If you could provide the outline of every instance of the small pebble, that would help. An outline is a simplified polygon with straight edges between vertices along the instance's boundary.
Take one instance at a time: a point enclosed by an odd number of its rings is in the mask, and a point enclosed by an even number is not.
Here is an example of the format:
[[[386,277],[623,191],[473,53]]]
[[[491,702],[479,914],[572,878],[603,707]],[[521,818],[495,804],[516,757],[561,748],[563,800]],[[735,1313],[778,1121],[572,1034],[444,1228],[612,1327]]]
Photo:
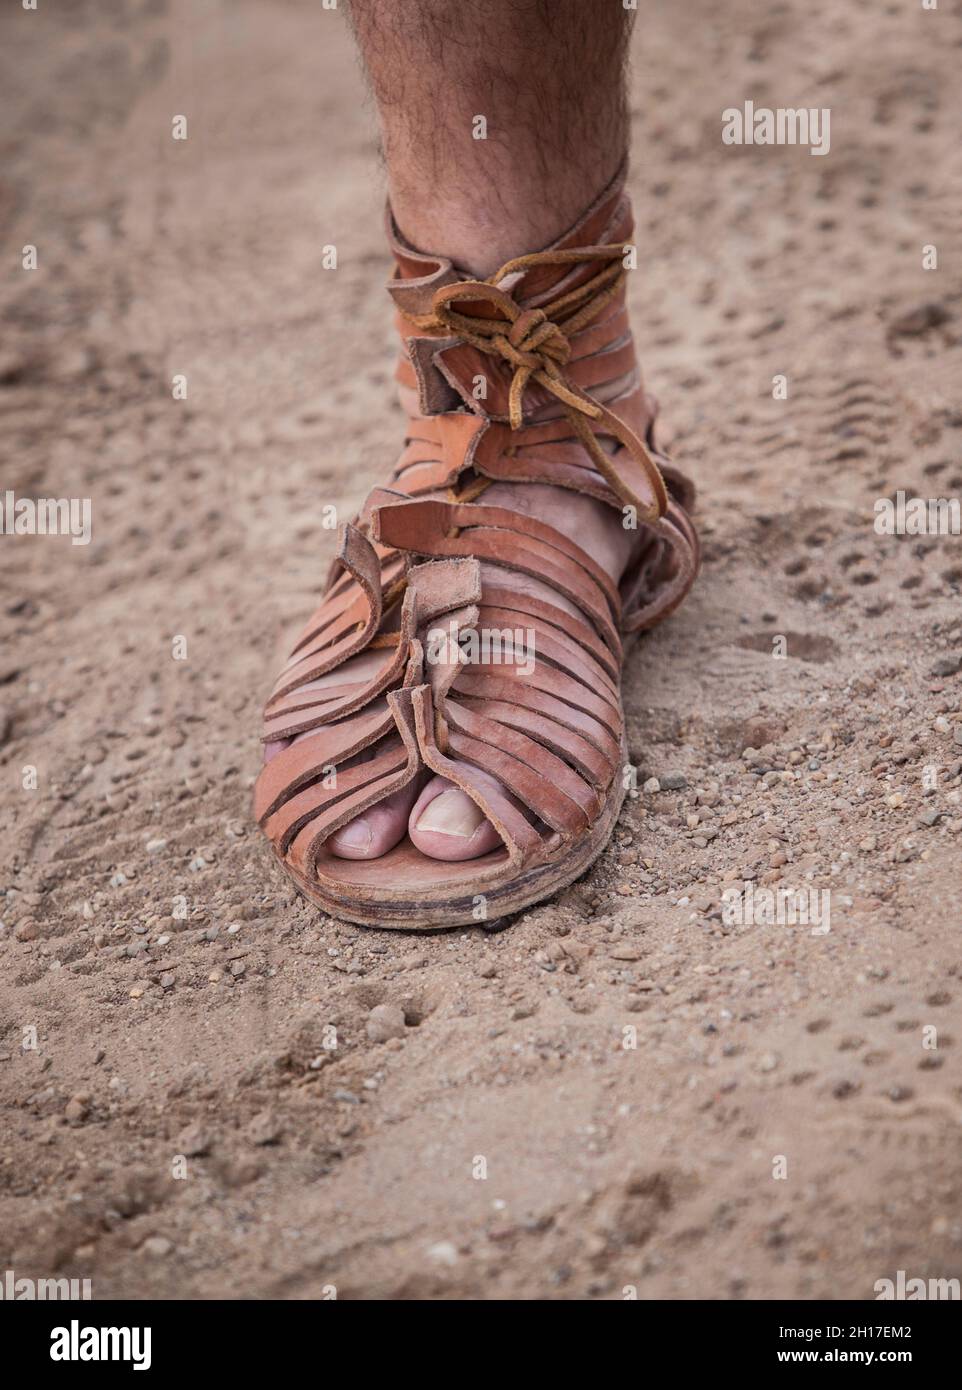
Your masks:
[[[392,1038],[400,1038],[405,1035],[406,1027],[404,1010],[396,1005],[385,1003],[376,1006],[371,1010],[366,1023],[367,1037],[374,1042],[385,1042]]]
[[[428,1258],[435,1263],[451,1267],[457,1263],[458,1257],[456,1246],[449,1241],[440,1241],[428,1247],[426,1253]]]
[[[275,1144],[279,1141],[282,1131],[280,1124],[276,1117],[270,1111],[264,1111],[254,1116],[247,1128],[247,1135],[251,1142],[258,1146],[266,1146]]]
[[[91,1098],[88,1093],[78,1093],[69,1100],[65,1108],[64,1115],[68,1122],[72,1124],[80,1124],[86,1119],[89,1113]]]
[[[173,1249],[173,1243],[165,1237],[153,1236],[146,1239],[141,1247],[142,1252],[153,1258],[163,1258],[170,1254]]]
[[[178,1153],[188,1157],[195,1157],[202,1156],[208,1153],[210,1148],[210,1139],[206,1130],[198,1123],[192,1123],[185,1128],[175,1141]]]

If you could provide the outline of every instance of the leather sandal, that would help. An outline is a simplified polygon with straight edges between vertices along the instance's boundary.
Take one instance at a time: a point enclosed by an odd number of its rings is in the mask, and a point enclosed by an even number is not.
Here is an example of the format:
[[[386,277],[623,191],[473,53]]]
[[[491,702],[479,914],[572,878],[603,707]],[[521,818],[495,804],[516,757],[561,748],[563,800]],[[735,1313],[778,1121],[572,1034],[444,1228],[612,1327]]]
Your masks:
[[[546,250],[514,259],[484,282],[468,278],[447,259],[410,248],[387,213],[396,270],[390,285],[403,346],[396,375],[409,416],[405,446],[387,487],[374,489],[358,518],[343,528],[324,599],[298,639],[265,707],[263,741],[297,739],[264,765],[255,786],[255,814],[280,862],[306,896],[334,917],[383,928],[434,928],[493,920],[530,906],[577,879],[601,852],[612,832],[629,782],[619,682],[626,644],[670,614],[689,592],[699,567],[699,543],[691,518],[693,488],[654,445],[655,402],[642,385],[625,307],[626,254],[634,226],[622,172],[565,237]],[[426,772],[440,774],[471,797],[499,834],[502,846],[477,859],[452,863],[425,856],[407,837],[376,860],[338,858],[325,845],[333,832]],[[548,483],[602,500],[637,526],[637,547],[619,587],[579,545],[549,525],[506,507],[486,505],[484,493],[493,482]],[[373,678],[320,690],[309,685],[356,654],[374,649],[384,656]],[[527,633],[524,662],[484,661],[485,633]],[[563,598],[558,604],[517,592],[511,574],[532,575]],[[493,793],[479,770],[493,775],[503,789]]]

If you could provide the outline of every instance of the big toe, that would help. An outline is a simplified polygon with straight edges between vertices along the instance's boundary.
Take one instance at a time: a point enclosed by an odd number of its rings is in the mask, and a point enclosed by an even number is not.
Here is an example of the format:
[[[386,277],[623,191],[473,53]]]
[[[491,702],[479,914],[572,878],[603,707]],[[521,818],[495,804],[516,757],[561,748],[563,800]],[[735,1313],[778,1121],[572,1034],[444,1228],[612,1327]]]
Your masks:
[[[425,786],[411,812],[408,823],[408,833],[415,846],[428,856],[447,861],[469,860],[489,852],[501,844],[500,837],[479,807],[469,796],[442,777],[435,777]]]

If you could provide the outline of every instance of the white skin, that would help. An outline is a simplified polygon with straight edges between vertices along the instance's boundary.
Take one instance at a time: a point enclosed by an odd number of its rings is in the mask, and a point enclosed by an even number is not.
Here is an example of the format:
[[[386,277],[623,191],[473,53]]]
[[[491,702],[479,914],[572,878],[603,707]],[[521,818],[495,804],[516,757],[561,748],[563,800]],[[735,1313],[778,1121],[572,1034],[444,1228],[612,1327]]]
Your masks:
[[[383,855],[407,835],[425,855],[449,861],[469,860],[489,852],[502,842],[473,799],[438,775],[422,778],[384,800],[341,829],[325,843],[339,858],[370,859]],[[495,484],[484,493],[485,504],[510,507],[536,516],[577,541],[617,583],[631,556],[636,534],[623,528],[619,512],[593,499],[545,484]],[[368,679],[383,665],[383,651],[362,653],[304,689],[334,688],[341,683]],[[519,573],[484,566],[484,573],[496,575],[503,586],[551,601],[577,616],[578,610],[549,586]],[[276,755],[287,743],[276,742],[266,746],[265,761]],[[492,776],[480,771],[480,779],[495,789],[500,785]]]

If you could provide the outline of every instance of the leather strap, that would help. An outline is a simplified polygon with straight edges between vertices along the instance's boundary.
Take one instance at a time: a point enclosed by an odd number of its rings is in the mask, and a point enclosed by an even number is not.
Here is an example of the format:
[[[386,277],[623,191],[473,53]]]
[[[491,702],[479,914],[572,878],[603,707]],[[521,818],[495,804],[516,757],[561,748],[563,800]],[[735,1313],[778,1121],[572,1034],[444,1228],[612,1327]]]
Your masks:
[[[624,252],[633,230],[622,174],[555,246],[508,263],[486,281],[469,280],[449,260],[412,249],[388,220],[397,271],[390,286],[403,343],[396,379],[408,420],[405,442],[388,487],[374,489],[356,521],[344,529],[324,600],[300,635],[266,705],[264,740],[293,740],[258,777],[254,809],[279,855],[301,875],[319,874],[324,841],[339,827],[428,769],[451,780],[476,802],[503,839],[505,875],[550,860],[588,831],[600,813],[621,766],[624,729],[619,689],[623,633],[642,630],[665,618],[686,596],[698,570],[700,546],[690,515],[694,489],[657,448],[654,437],[655,403],[644,387],[628,325]],[[484,498],[492,482],[551,483],[633,512],[638,538],[635,557],[619,587],[576,541],[549,525]],[[352,656],[379,648],[384,652],[373,676],[327,687],[318,683]],[[511,583],[513,575],[530,575],[558,597],[532,597]],[[486,637],[498,637],[500,656],[476,650]]]

